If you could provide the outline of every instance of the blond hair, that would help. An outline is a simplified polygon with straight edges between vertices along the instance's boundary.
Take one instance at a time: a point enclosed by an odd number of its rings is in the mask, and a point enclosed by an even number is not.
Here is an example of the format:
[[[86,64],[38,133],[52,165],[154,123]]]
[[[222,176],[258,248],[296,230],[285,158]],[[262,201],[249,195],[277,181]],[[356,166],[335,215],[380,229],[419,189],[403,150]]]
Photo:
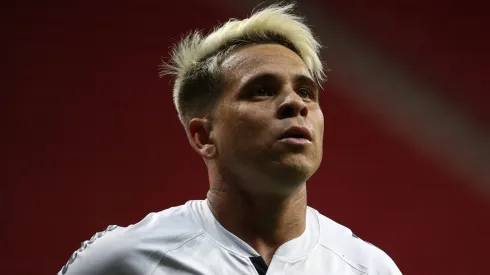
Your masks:
[[[313,35],[309,27],[304,24],[304,19],[292,13],[295,4],[280,5],[275,4],[255,12],[248,18],[242,20],[232,19],[222,25],[217,27],[205,37],[198,31],[192,32],[173,48],[171,55],[171,62],[162,64],[159,76],[174,75],[175,79],[173,90],[173,99],[180,120],[184,126],[194,117],[205,115],[212,107],[214,101],[219,97],[220,87],[223,80],[220,71],[220,65],[225,57],[238,47],[251,44],[268,43],[275,43],[283,45],[291,49],[301,57],[313,78],[320,84],[324,81],[325,77],[323,66],[319,56],[320,45]]]

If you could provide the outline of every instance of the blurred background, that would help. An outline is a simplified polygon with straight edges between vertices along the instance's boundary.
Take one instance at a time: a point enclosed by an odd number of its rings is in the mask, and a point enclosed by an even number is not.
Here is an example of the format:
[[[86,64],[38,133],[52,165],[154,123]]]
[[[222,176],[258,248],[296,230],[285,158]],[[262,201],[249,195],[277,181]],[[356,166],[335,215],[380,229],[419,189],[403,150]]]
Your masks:
[[[5,1],[1,3],[2,57],[2,177],[0,191],[2,262],[1,274],[56,274],[82,242],[111,224],[125,226],[139,221],[148,213],[205,197],[208,185],[204,162],[191,150],[172,104],[170,78],[159,79],[157,69],[162,58],[167,60],[170,47],[191,29],[207,30],[231,17],[244,18],[260,1],[58,1]],[[489,18],[482,5],[474,1],[307,0],[299,1],[298,9],[326,47],[322,54],[332,71],[321,95],[321,102],[325,117],[324,159],[321,168],[309,181],[308,203],[325,215],[352,229],[355,234],[381,248],[392,257],[404,274],[430,275],[486,274],[490,242],[490,92]]]

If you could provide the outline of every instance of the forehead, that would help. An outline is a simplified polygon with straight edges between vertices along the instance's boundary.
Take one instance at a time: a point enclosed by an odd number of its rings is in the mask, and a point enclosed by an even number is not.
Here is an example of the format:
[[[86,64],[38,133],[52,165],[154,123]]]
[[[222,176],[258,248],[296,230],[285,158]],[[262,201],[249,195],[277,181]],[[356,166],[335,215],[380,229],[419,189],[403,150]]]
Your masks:
[[[266,73],[277,75],[279,77],[285,77],[299,75],[311,76],[303,60],[293,51],[281,45],[275,44],[260,44],[258,45],[251,45],[238,49],[225,59],[221,65],[226,81],[230,85],[239,85],[245,83],[249,79],[256,75]]]

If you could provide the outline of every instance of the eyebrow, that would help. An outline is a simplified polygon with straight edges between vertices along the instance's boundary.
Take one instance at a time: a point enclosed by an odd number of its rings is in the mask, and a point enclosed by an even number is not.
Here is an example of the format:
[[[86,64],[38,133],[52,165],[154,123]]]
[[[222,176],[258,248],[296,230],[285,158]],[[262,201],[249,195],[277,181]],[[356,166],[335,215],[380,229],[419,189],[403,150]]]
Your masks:
[[[305,84],[309,86],[316,88],[314,89],[319,89],[319,88],[316,81],[315,81],[309,76],[302,74],[298,74],[294,76],[294,82],[296,83],[300,83]]]
[[[277,75],[276,75],[272,73],[263,73],[256,75],[247,80],[246,81],[242,86],[241,89],[245,89],[247,87],[256,83],[259,83],[265,81],[277,80],[278,79]],[[294,83],[299,83],[308,85],[317,89],[319,88],[316,82],[309,76],[302,74],[295,74],[293,78]]]

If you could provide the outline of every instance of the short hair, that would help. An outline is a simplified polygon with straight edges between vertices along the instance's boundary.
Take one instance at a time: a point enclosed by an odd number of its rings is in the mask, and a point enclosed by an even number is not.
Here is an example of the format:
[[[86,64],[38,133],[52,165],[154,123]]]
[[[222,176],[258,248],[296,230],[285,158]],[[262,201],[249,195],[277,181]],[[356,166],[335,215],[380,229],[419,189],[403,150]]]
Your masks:
[[[320,44],[304,21],[303,17],[293,14],[294,3],[284,4],[274,4],[252,13],[250,17],[242,20],[232,19],[224,24],[217,27],[210,33],[204,37],[199,31],[193,31],[182,39],[173,49],[171,53],[171,59],[170,63],[162,62],[160,73],[160,77],[167,75],[174,75],[173,100],[180,120],[188,134],[187,125],[192,118],[208,115],[220,97],[224,81],[220,67],[223,60],[239,47],[255,44],[273,43],[282,45],[292,50],[301,57],[315,81],[321,85],[325,78],[323,66],[319,56]]]

